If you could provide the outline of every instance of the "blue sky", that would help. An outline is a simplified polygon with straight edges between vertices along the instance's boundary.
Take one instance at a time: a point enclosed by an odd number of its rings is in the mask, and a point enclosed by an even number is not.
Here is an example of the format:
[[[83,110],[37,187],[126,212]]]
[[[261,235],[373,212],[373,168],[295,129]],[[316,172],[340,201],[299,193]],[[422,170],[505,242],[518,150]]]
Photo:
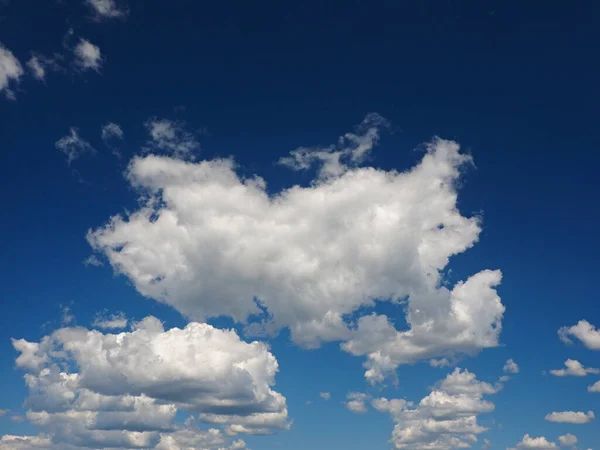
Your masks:
[[[0,1],[0,141],[3,190],[0,339],[0,449],[320,449],[597,449],[600,438],[595,414],[600,413],[600,315],[595,280],[599,250],[596,174],[598,162],[598,6],[590,2],[400,2],[216,3],[125,0]]]

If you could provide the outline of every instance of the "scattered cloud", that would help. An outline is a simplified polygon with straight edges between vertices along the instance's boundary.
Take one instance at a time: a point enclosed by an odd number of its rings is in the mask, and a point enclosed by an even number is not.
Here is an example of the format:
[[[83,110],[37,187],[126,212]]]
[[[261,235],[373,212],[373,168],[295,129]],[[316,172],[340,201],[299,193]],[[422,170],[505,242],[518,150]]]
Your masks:
[[[516,446],[517,449],[534,450],[551,450],[558,449],[556,443],[548,441],[545,437],[538,437],[534,438],[527,434],[526,434],[520,442]]]
[[[87,266],[100,267],[104,265],[104,263],[95,255],[93,254],[89,256],[83,261],[83,263],[87,268]]]
[[[48,70],[55,71],[61,70],[60,66],[57,61],[61,58],[61,55],[55,55],[54,57],[50,58],[38,53],[34,53],[30,58],[26,64],[32,75],[32,76],[40,81],[45,81],[46,76]]]
[[[599,381],[588,387],[588,392],[600,392],[600,381]]]
[[[348,400],[346,404],[347,409],[354,413],[361,414],[367,412],[367,408],[365,402],[370,398],[367,394],[355,392],[352,392],[347,395]]]
[[[107,143],[114,139],[119,140],[123,139],[124,134],[121,128],[117,123],[109,122],[103,126],[101,130],[101,137],[104,142]]]
[[[68,325],[74,322],[75,318],[70,307],[68,306],[61,305],[61,324],[64,326]]]
[[[563,435],[558,438],[561,446],[574,446],[576,445],[578,441],[576,436],[572,434],[568,433],[564,435]]]
[[[356,133],[347,133],[340,137],[338,144],[322,148],[315,148],[301,147],[290,152],[290,156],[281,158],[279,163],[295,170],[306,170],[315,164],[319,166],[318,175],[319,179],[335,178],[348,171],[351,167],[355,167],[366,159],[375,145],[379,142],[381,128],[389,126],[388,122],[375,112],[367,115],[363,122],[359,126]]]
[[[102,314],[98,314],[92,324],[93,327],[104,329],[122,329],[126,328],[128,324],[128,320],[126,316],[123,312],[119,312],[119,313],[108,315],[106,313]]]
[[[565,363],[566,369],[549,370],[552,375],[561,377],[566,376],[577,376],[581,377],[590,374],[600,374],[600,369],[592,368],[585,368],[578,360],[567,359]]]
[[[96,19],[102,20],[105,19],[109,19],[124,18],[126,14],[125,10],[119,9],[117,4],[115,0],[85,0],[85,2],[93,11]]]
[[[595,350],[600,350],[600,330],[597,330],[596,327],[585,320],[581,320],[576,325],[569,327],[563,327],[559,329],[558,333],[561,340],[566,343],[571,344],[573,343],[570,337],[573,336],[582,342],[588,349]]]
[[[328,392],[320,392],[319,396],[323,399],[327,401],[331,399],[331,394]]]
[[[513,359],[508,359],[503,368],[503,371],[506,373],[515,374],[519,373],[519,366],[515,363]]]
[[[7,409],[0,409],[0,417],[1,417],[10,413],[11,411]]]
[[[80,38],[79,43],[75,46],[74,53],[76,66],[83,70],[87,70],[91,69],[98,72],[102,66],[103,60],[99,47],[93,44],[89,41],[83,38]]]
[[[343,350],[366,358],[366,377],[372,382],[381,381],[400,365],[433,358],[475,354],[484,348],[497,347],[504,308],[495,288],[501,281],[500,270],[484,270],[448,288],[442,281],[450,256],[466,251],[476,243],[481,230],[479,217],[463,217],[457,209],[457,187],[462,169],[472,161],[455,142],[437,139],[427,145],[421,162],[406,172],[387,171],[366,167],[351,167],[336,177],[320,178],[307,187],[295,186],[273,195],[267,194],[265,181],[258,176],[242,178],[231,158],[195,162],[155,155],[132,158],[126,177],[138,189],[143,206],[127,216],[113,216],[105,226],[88,232],[88,240],[94,249],[104,253],[117,272],[127,275],[141,295],[169,304],[190,319],[201,321],[209,317],[226,316],[248,325],[246,334],[270,335],[287,326],[295,343],[313,349],[326,341],[344,341]],[[169,121],[151,120],[146,125],[151,135],[150,146],[184,156],[191,151],[190,136],[182,138]],[[387,316],[374,314],[347,321],[348,316],[377,301],[394,300],[406,313],[407,328],[398,331]],[[363,132],[343,139],[360,143],[360,155],[375,142],[372,118],[368,117]]]
[[[582,412],[565,411],[563,412],[553,412],[545,416],[545,420],[552,422],[564,423],[577,424],[585,424],[590,422],[595,419],[594,411]]]
[[[477,416],[494,410],[494,404],[483,399],[484,395],[496,394],[503,386],[499,384],[494,385],[477,380],[476,376],[468,371],[457,368],[415,406],[402,399],[389,400],[385,398],[374,399],[371,404],[376,410],[389,413],[396,423],[391,437],[396,449],[425,450],[429,449],[450,450],[458,448],[468,448],[477,442],[477,435],[488,430],[477,423]]]
[[[11,85],[18,84],[20,79],[24,72],[19,60],[14,56],[12,52],[0,43],[0,93],[3,92],[6,97],[10,99],[15,99],[14,91],[10,87]]]
[[[164,152],[177,158],[186,158],[192,160],[195,158],[194,152],[200,149],[200,145],[195,135],[185,129],[185,123],[177,121],[173,121],[165,119],[152,118],[144,124],[151,138],[147,142],[147,150],[157,152]]]
[[[71,166],[71,163],[85,154],[95,154],[96,150],[85,140],[80,137],[78,129],[75,127],[71,127],[68,134],[60,139],[55,143],[55,147],[67,156],[67,164]]]
[[[436,367],[441,368],[445,367],[449,367],[453,364],[446,358],[442,358],[438,359],[431,359],[428,364],[432,367]]]
[[[25,378],[30,394],[25,402],[27,421],[51,437],[54,447],[43,448],[145,448],[160,449],[187,448],[193,444],[208,449],[223,447],[224,437],[219,430],[200,431],[188,423],[180,424],[175,419],[178,410],[198,415],[201,422],[219,425],[231,436],[241,433],[262,434],[289,427],[285,397],[271,389],[278,369],[277,361],[265,344],[257,342],[246,343],[232,330],[219,330],[207,324],[191,322],[184,329],[174,328],[166,331],[159,320],[150,316],[133,325],[132,331],[114,334],[78,327],[61,328],[37,342],[13,338],[13,345],[19,353],[16,366],[26,371]],[[232,448],[242,448],[239,440]]]

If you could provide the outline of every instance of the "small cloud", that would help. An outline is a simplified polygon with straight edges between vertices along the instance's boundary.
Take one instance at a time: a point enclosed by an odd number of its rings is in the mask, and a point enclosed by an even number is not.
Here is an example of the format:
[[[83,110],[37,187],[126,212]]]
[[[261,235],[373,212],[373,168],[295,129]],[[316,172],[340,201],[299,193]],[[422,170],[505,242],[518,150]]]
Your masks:
[[[96,150],[86,141],[79,136],[78,128],[71,126],[69,134],[63,137],[55,143],[55,147],[66,155],[68,165],[71,165],[71,163],[82,155],[87,153],[91,154],[95,154]]]
[[[14,54],[0,43],[0,92],[4,91],[7,98],[14,100],[15,98],[14,92],[8,87],[12,84],[18,84],[19,81],[24,72],[24,71],[18,59],[13,55]]]
[[[600,392],[600,381],[599,381],[594,384],[588,387],[588,392],[592,392],[596,393]]]
[[[428,364],[432,367],[440,368],[447,367],[451,366],[451,362],[446,358],[443,358],[439,359],[431,359]]]
[[[149,150],[157,150],[164,151],[171,154],[176,157],[181,158],[189,157],[190,159],[194,159],[193,152],[199,149],[200,145],[194,134],[187,131],[183,122],[173,121],[162,119],[153,118],[145,122],[145,126],[150,136],[150,138],[147,143]]]
[[[572,434],[568,433],[564,435],[563,435],[558,438],[561,446],[574,446],[576,445],[578,441],[576,436]]]
[[[600,374],[600,369],[592,368],[586,368],[577,360],[568,359],[565,363],[566,369],[562,369],[550,370],[551,375],[562,377],[567,376],[576,376],[581,377],[586,376],[589,374]]]
[[[103,329],[121,329],[126,328],[128,324],[128,320],[126,316],[123,312],[119,312],[108,316],[102,314],[98,314],[92,324],[92,326]]]
[[[553,412],[545,416],[545,420],[547,421],[559,423],[582,424],[588,423],[595,419],[595,415],[593,411],[583,412],[566,411],[562,412]]]
[[[489,450],[491,446],[491,441],[488,439],[483,439],[483,441],[482,450]]]
[[[61,311],[61,325],[66,326],[70,324],[74,321],[75,317],[72,313],[71,307],[67,306],[60,305]]]
[[[505,364],[502,370],[506,373],[515,374],[519,373],[519,367],[515,362],[513,359],[508,359]]]
[[[10,413],[11,411],[7,409],[0,409],[0,417],[4,416]]]
[[[51,58],[38,53],[33,53],[32,55],[26,64],[33,77],[44,83],[48,70],[55,71],[60,71],[61,67],[57,61],[63,58],[60,54],[56,54]]]
[[[328,392],[320,392],[319,395],[321,398],[327,401],[331,399],[331,394]]]
[[[103,60],[99,47],[93,44],[89,41],[81,37],[79,42],[74,49],[74,53],[76,58],[75,63],[80,69],[85,70],[91,69],[98,72],[102,66]]]
[[[532,450],[553,450],[559,447],[553,442],[549,441],[544,437],[532,437],[528,434],[525,434],[522,440],[516,446],[517,449]]]
[[[24,422],[26,420],[25,416],[18,414],[14,414],[9,418],[14,422],[16,422],[20,423]]]
[[[596,329],[596,327],[585,320],[580,320],[576,325],[569,327],[563,327],[559,329],[558,334],[562,342],[569,344],[574,344],[570,337],[573,336],[582,342],[584,346],[591,350],[600,350],[600,330]]]
[[[504,375],[505,376],[501,376],[499,379],[500,382],[506,382],[510,380],[511,379],[510,376]]]
[[[104,265],[104,263],[95,255],[89,255],[83,262],[84,266],[89,267],[87,266],[100,267]]]
[[[355,392],[351,392],[353,393],[349,393],[347,397],[349,401],[346,404],[347,409],[354,413],[358,414],[362,414],[367,412],[367,408],[365,402],[369,397],[367,394]]]
[[[85,3],[92,9],[96,19],[100,20],[107,19],[111,19],[124,18],[126,15],[126,11],[119,9],[115,1],[116,0],[85,0]]]
[[[311,405],[312,403],[312,401],[310,400],[308,400],[304,403],[307,405]]]
[[[117,123],[109,122],[103,126],[101,130],[101,137],[105,145],[112,150],[113,154],[119,158],[123,156],[116,147],[114,142],[123,140],[124,134],[121,128]]]

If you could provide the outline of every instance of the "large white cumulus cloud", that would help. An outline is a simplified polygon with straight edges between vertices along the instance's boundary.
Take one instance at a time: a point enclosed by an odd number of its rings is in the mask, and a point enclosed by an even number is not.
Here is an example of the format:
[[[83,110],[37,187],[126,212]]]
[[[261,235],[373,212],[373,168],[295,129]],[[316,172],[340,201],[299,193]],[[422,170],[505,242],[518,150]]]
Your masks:
[[[369,379],[376,381],[400,364],[447,354],[470,353],[497,345],[504,308],[494,288],[501,281],[501,272],[485,270],[450,288],[443,287],[441,281],[450,257],[473,246],[481,230],[478,217],[464,217],[457,208],[457,184],[463,167],[471,162],[455,142],[437,139],[428,144],[422,160],[409,171],[399,172],[359,166],[379,139],[379,131],[386,121],[371,113],[354,133],[346,133],[335,146],[313,149],[300,148],[281,161],[294,169],[305,169],[317,163],[317,175],[310,187],[294,186],[270,196],[261,177],[241,178],[232,159],[219,159],[195,163],[153,155],[133,158],[129,166],[127,178],[139,191],[144,206],[125,217],[117,214],[103,227],[90,231],[87,238],[93,247],[106,255],[115,269],[128,276],[141,294],[171,305],[193,321],[224,315],[249,325],[246,332],[271,333],[288,326],[296,343],[312,348],[324,341],[346,341],[345,350],[368,357]],[[397,331],[385,316],[364,316],[355,324],[352,314],[379,301],[405,301],[407,329]]]
[[[61,328],[38,342],[13,339],[13,345],[20,353],[16,365],[26,371],[25,380],[31,393],[25,403],[28,421],[48,434],[54,444],[79,448],[147,448],[165,449],[192,448],[178,442],[209,440],[212,444],[193,448],[220,448],[225,440],[219,429],[204,431],[176,422],[176,413],[180,409],[197,416],[203,421],[221,426],[227,434],[248,433],[267,433],[289,427],[286,398],[271,389],[279,365],[264,343],[242,341],[234,331],[217,329],[204,323],[190,323],[184,329],[174,328],[166,331],[156,318],[150,316],[135,325],[132,331],[113,334],[77,327]],[[19,438],[32,445],[32,438]]]

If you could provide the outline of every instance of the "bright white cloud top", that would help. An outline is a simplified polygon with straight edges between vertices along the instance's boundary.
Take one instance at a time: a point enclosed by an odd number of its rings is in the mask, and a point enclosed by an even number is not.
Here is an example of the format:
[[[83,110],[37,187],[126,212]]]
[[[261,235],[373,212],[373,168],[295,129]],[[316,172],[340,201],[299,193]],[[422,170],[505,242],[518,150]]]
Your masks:
[[[103,59],[99,47],[88,40],[83,38],[81,38],[76,46],[74,50],[75,60],[75,64],[82,70],[87,70],[91,69],[99,72],[103,62]]]
[[[576,325],[569,327],[562,327],[558,333],[561,340],[566,343],[570,344],[574,343],[570,337],[574,337],[583,343],[584,346],[591,350],[600,350],[600,330],[597,330],[596,327],[585,320],[581,320]]]
[[[549,441],[544,437],[532,437],[526,433],[521,441],[517,444],[516,448],[526,450],[554,450],[559,448],[556,443]]]
[[[468,371],[457,368],[415,406],[401,399],[373,399],[372,406],[381,412],[388,412],[396,423],[393,433],[392,440],[396,449],[425,450],[431,449],[442,450],[449,450],[457,448],[469,448],[478,441],[476,436],[488,430],[477,423],[477,418],[480,414],[492,412],[496,406],[482,397],[495,394],[502,388],[501,384],[494,385],[477,380],[476,376]]]
[[[165,331],[159,320],[150,316],[133,325],[132,331],[113,334],[79,327],[61,328],[37,342],[13,339],[13,345],[20,354],[16,362],[18,367],[26,371],[25,379],[31,393],[26,402],[28,420],[52,437],[53,443],[76,448],[141,448],[172,449],[179,440],[184,449],[184,441],[206,439],[206,434],[189,425],[177,423],[174,417],[179,410],[198,415],[202,421],[219,425],[231,436],[239,433],[262,434],[289,427],[285,397],[271,389],[278,369],[277,361],[264,343],[242,341],[234,331],[217,329],[209,325],[191,322],[183,329],[173,328]],[[215,446],[220,446],[225,441],[217,429],[206,432],[213,438]]]
[[[4,92],[7,97],[14,100],[14,91],[10,87],[10,86],[18,83],[24,71],[19,61],[10,50],[5,47],[0,42],[0,93]]]
[[[562,412],[553,412],[549,414],[544,419],[551,422],[565,423],[576,424],[585,424],[590,422],[595,419],[595,415],[593,411],[583,412],[566,411]]]
[[[232,159],[220,159],[195,163],[169,157],[153,155],[133,158],[126,173],[131,184],[138,189],[145,206],[127,216],[115,215],[105,226],[89,232],[88,239],[94,249],[105,254],[115,270],[128,276],[141,294],[172,306],[193,321],[224,315],[247,325],[246,332],[265,335],[289,326],[293,340],[303,347],[316,347],[325,341],[344,341],[343,350],[366,357],[367,377],[371,382],[381,381],[399,365],[444,355],[475,354],[482,349],[497,346],[504,309],[495,287],[501,282],[501,271],[484,270],[450,288],[441,285],[442,276],[451,256],[465,251],[476,243],[481,229],[479,217],[465,217],[458,211],[456,186],[462,171],[472,161],[455,142],[437,139],[428,144],[422,160],[408,172],[397,172],[357,166],[377,141],[377,131],[385,122],[376,115],[369,115],[355,133],[345,134],[339,145],[315,150],[315,156],[303,148],[301,161],[317,164],[318,176],[309,187],[294,186],[274,195],[267,194],[265,181],[261,177],[241,178]],[[406,328],[398,330],[385,315],[368,314],[359,318],[354,326],[350,316],[360,308],[372,306],[378,301],[398,301],[407,299]],[[152,139],[158,143],[177,134],[156,131],[153,121],[148,124]],[[254,301],[256,297],[268,315],[256,320],[263,312]],[[327,155],[336,155],[334,171]]]
[[[565,361],[566,369],[561,369],[551,370],[550,372],[552,375],[561,377],[566,376],[576,376],[580,377],[585,376],[589,374],[600,374],[600,369],[594,368],[587,368],[583,366],[580,362],[576,360],[569,359]]]

